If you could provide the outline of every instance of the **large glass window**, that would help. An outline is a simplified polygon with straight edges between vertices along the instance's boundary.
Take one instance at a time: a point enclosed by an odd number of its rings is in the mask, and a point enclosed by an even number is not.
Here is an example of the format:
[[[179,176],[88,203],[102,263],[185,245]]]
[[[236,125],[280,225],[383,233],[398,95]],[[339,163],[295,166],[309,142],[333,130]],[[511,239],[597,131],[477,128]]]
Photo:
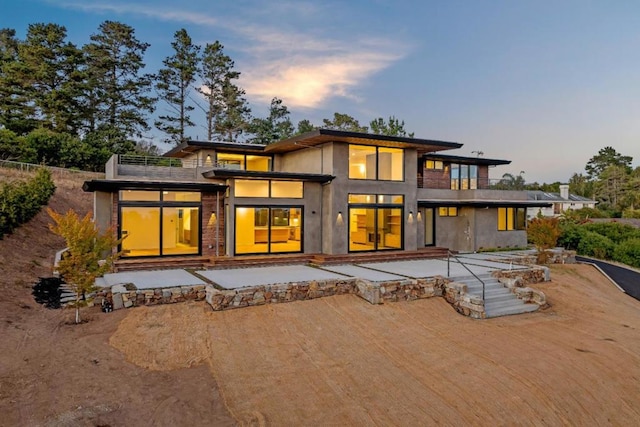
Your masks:
[[[269,181],[265,180],[235,180],[235,184],[234,188],[236,197],[254,197],[269,198]]]
[[[221,168],[230,169],[254,171],[271,171],[271,164],[272,160],[270,156],[253,155],[249,155],[233,153],[219,153],[216,154],[217,160],[217,167]]]
[[[235,180],[234,193],[236,197],[279,198],[303,198],[303,182],[297,181],[280,181],[258,180]]]
[[[124,239],[121,246],[123,256],[160,256],[160,225],[161,207],[122,207],[120,223],[121,225],[121,235]]]
[[[121,244],[121,248],[124,257],[198,254],[200,250],[201,194],[197,192],[181,191],[161,191],[121,190],[120,195],[120,236],[124,238]]]
[[[404,181],[404,176],[403,166],[404,162],[404,153],[402,149],[382,147],[376,147],[357,145],[349,145],[349,179],[356,179],[380,180],[399,181]]]
[[[281,253],[302,251],[302,207],[235,207],[235,236],[236,254]]]
[[[523,230],[526,228],[526,208],[503,207],[498,209],[498,231],[502,231]]]
[[[457,164],[454,163],[450,165],[450,188],[454,190],[458,190],[477,189],[478,171],[477,165]]]
[[[402,195],[349,194],[349,252],[397,249],[403,249],[403,203],[404,199]]]

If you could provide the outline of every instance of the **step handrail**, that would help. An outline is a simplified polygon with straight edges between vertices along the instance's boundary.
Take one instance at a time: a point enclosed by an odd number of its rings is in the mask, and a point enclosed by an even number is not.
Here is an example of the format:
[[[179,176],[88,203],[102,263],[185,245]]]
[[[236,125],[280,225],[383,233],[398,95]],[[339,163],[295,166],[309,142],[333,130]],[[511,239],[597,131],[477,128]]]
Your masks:
[[[485,282],[481,279],[466,266],[458,257],[449,250],[447,250],[447,277],[450,277],[450,258],[451,256],[455,258],[459,264],[463,266],[470,274],[482,284],[482,299],[484,304],[485,298]]]

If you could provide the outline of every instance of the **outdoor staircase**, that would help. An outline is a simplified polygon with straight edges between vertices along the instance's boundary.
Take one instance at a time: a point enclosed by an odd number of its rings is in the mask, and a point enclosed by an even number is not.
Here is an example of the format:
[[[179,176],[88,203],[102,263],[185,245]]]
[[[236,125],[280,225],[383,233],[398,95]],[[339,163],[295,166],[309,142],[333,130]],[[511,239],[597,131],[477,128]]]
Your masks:
[[[487,318],[526,313],[535,311],[540,307],[536,304],[529,304],[525,303],[514,294],[494,277],[489,274],[477,275],[485,284],[485,310]],[[466,277],[451,278],[458,282],[463,283],[467,285],[467,289],[469,294],[482,298],[482,283],[472,276],[464,276]]]

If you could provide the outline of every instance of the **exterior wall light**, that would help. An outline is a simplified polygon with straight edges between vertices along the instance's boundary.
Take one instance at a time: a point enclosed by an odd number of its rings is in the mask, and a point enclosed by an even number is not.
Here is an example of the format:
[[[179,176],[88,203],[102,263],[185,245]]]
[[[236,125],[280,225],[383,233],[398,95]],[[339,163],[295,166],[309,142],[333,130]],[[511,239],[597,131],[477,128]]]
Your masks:
[[[337,215],[336,221],[336,225],[340,226],[344,224],[342,213],[340,210]]]
[[[413,212],[412,209],[409,213],[408,219],[408,223],[410,223],[410,224],[414,222]]]
[[[422,211],[418,210],[417,215],[417,220],[418,222],[422,222],[422,217],[421,212]]]

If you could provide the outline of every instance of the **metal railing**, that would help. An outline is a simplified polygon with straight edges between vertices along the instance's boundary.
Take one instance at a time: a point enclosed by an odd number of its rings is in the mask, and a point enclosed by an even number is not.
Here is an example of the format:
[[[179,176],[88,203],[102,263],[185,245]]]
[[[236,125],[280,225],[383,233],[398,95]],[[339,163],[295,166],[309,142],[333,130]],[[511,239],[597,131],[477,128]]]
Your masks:
[[[123,165],[129,165],[149,167],[159,167],[182,168],[195,168],[198,164],[197,160],[186,160],[177,158],[156,156],[123,155],[118,155],[118,164]]]
[[[447,250],[447,277],[450,277],[450,257],[451,257],[455,258],[458,263],[462,266],[477,280],[482,284],[482,299],[484,304],[485,296],[485,282],[481,279],[466,266],[458,257],[449,250]]]
[[[105,174],[102,172],[97,172],[87,171],[76,169],[72,169],[46,165],[42,164],[36,164],[20,162],[8,160],[4,160],[0,159],[0,167],[9,169],[13,169],[18,170],[22,172],[29,172],[37,170],[41,168],[45,168],[49,170],[53,173],[62,174],[69,174],[93,176],[102,176]]]
[[[440,178],[417,176],[417,188],[434,189],[468,190],[484,189],[499,190],[522,191],[526,189],[524,184],[514,183],[507,179],[499,179],[479,178],[455,180],[448,177]]]

